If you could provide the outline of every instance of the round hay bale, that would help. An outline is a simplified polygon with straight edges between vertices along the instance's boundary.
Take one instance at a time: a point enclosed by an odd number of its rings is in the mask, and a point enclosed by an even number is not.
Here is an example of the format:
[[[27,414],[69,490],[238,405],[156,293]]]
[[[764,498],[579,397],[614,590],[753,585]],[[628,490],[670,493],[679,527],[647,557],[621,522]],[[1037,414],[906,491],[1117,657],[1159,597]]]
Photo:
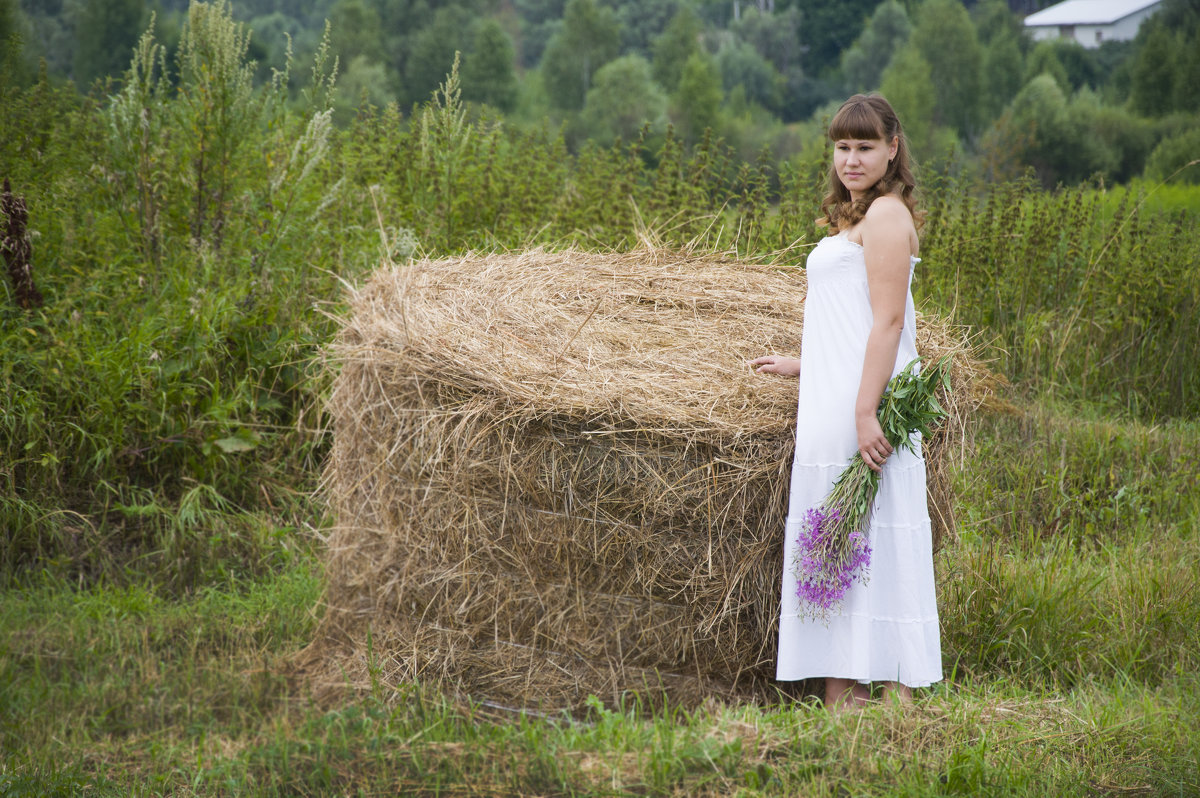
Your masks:
[[[350,314],[330,354],[338,369],[329,405],[335,439],[323,482],[336,521],[328,541],[326,610],[315,641],[302,656],[306,671],[329,686],[420,681],[507,707],[547,711],[578,708],[590,694],[612,703],[632,689],[646,701],[692,705],[712,695],[741,698],[772,697],[783,536],[797,397],[795,381],[755,374],[746,361],[762,353],[799,353],[806,279],[801,269],[646,248],[623,254],[535,251],[454,258],[380,270],[350,300]],[[954,534],[947,467],[952,449],[963,444],[965,418],[982,397],[980,374],[963,332],[925,315],[918,322],[918,347],[926,359],[955,354],[949,421],[926,442],[931,512],[938,541]]]

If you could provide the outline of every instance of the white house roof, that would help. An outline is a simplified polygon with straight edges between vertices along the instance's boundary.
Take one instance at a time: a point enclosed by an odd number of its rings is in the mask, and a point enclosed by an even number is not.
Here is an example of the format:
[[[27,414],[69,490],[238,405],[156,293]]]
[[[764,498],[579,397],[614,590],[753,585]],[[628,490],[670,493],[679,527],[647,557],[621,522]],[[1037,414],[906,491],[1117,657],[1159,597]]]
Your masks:
[[[1024,26],[1031,27],[1069,25],[1100,25],[1114,23],[1130,15],[1159,4],[1162,0],[1067,0],[1025,17]]]

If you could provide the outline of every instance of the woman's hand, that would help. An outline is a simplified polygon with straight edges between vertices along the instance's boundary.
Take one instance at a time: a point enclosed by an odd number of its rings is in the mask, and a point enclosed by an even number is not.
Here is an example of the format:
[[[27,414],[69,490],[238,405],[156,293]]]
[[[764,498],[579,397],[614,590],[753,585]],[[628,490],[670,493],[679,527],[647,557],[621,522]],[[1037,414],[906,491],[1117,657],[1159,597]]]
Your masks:
[[[894,451],[892,445],[888,442],[876,415],[873,413],[869,415],[862,415],[856,418],[856,424],[858,439],[858,451],[864,462],[875,472],[880,473],[887,457]]]
[[[798,377],[800,373],[800,359],[790,358],[773,355],[769,355],[756,358],[749,361],[749,365],[755,368],[756,373],[767,373]]]

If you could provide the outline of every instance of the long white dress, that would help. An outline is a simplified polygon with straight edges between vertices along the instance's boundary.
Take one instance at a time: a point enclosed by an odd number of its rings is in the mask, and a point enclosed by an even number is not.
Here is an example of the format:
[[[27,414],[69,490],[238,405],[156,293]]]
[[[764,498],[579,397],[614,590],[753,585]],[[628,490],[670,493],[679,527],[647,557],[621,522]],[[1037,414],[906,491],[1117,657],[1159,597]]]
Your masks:
[[[796,438],[787,521],[777,671],[779,681],[829,676],[866,682],[897,681],[911,687],[924,687],[942,678],[939,626],[935,595],[930,524],[926,502],[926,471],[923,457],[898,448],[886,461],[868,534],[872,551],[868,583],[854,582],[838,610],[826,621],[803,618],[791,566],[805,510],[819,505],[858,447],[854,411],[872,317],[863,248],[842,234],[823,239],[808,256]],[[910,290],[893,376],[916,356],[914,307]],[[919,432],[913,435],[920,452]]]

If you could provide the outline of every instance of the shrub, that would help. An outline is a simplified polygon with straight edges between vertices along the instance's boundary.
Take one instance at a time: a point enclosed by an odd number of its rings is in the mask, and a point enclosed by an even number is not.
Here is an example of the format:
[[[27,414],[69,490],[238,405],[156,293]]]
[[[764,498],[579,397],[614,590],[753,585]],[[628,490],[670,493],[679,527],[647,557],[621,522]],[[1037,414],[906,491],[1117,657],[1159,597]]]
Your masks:
[[[1164,139],[1154,148],[1146,162],[1145,175],[1148,179],[1193,184],[1200,184],[1200,148],[1200,128],[1194,128],[1190,130]]]

